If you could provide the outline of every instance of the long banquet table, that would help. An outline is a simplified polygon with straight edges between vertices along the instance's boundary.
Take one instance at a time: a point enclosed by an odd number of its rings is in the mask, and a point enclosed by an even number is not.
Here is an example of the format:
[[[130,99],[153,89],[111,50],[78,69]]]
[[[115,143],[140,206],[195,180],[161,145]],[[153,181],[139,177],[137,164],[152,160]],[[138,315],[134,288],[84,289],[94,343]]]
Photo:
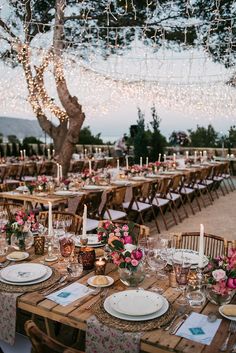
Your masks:
[[[86,305],[94,303],[99,299],[99,294],[96,296],[89,296],[76,301],[69,305],[65,306],[58,305],[54,302],[44,298],[43,295],[37,292],[24,294],[18,298],[18,308],[33,314],[39,315],[47,320],[51,320],[65,324],[71,327],[86,331],[87,326],[86,321],[93,313],[93,308],[87,310]],[[221,324],[210,346],[206,346],[174,335],[170,335],[169,332],[162,329],[158,329],[144,332],[141,337],[141,352],[158,353],[176,352],[213,353],[217,353],[220,347],[227,335],[230,321],[223,318]],[[114,278],[114,283],[110,288],[109,295],[117,291],[125,290],[128,288],[120,282],[118,272],[111,263],[107,265],[106,274]],[[175,290],[165,281],[158,281],[158,285],[161,285],[165,290],[164,295],[175,307],[175,302],[180,293]],[[216,305],[206,302],[202,309],[194,310],[207,315],[210,312],[218,313],[218,309]],[[154,275],[145,279],[142,284],[142,288],[147,289],[151,288],[157,281]],[[91,272],[82,275],[78,282],[83,284],[87,284],[87,279],[95,273]],[[234,343],[234,335],[231,335],[230,345]],[[41,258],[35,260],[33,256],[30,261],[37,261]],[[236,302],[236,297],[233,301]]]

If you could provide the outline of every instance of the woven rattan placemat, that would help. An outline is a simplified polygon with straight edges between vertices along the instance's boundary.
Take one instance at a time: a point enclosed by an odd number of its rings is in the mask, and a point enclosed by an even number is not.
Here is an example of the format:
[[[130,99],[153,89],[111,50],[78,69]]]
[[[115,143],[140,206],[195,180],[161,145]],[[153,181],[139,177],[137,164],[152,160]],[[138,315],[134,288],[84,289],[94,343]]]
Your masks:
[[[0,282],[0,291],[19,293],[32,292],[40,290],[46,288],[51,285],[55,283],[59,280],[61,276],[59,272],[56,269],[52,268],[52,274],[50,278],[40,283],[31,285],[23,285],[21,286],[17,285],[13,285]]]
[[[169,307],[166,313],[159,317],[154,319],[143,321],[134,321],[122,320],[118,318],[112,316],[104,310],[103,301],[96,304],[93,308],[93,312],[102,323],[108,326],[111,326],[121,330],[130,332],[147,331],[157,329],[169,323],[174,316],[176,312],[173,306],[169,302]]]

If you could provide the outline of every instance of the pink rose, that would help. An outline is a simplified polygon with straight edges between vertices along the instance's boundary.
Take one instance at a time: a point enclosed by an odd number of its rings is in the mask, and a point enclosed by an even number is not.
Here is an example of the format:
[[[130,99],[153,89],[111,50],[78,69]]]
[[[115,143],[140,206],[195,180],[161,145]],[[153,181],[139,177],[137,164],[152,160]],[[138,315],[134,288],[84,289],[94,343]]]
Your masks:
[[[131,258],[130,257],[126,257],[125,260],[126,263],[130,263],[131,262]]]
[[[232,279],[234,278],[229,278],[227,282],[227,287],[231,289],[236,289],[236,278]]]
[[[135,259],[132,259],[131,262],[132,266],[136,266],[140,263]]]
[[[127,232],[129,229],[130,228],[126,225],[123,225],[122,228],[123,231]]]
[[[213,278],[218,282],[225,279],[226,277],[226,272],[224,270],[220,269],[213,271],[212,274]]]
[[[129,234],[126,230],[123,234],[125,238],[126,237],[130,235]]]
[[[118,227],[114,229],[115,234],[116,233],[120,233],[120,228]]]
[[[126,236],[124,239],[124,244],[132,244],[132,237],[130,236]]]
[[[140,249],[136,249],[138,250],[134,250],[133,249],[132,254],[134,258],[134,259],[138,260],[138,261],[142,259],[143,255],[142,250]]]

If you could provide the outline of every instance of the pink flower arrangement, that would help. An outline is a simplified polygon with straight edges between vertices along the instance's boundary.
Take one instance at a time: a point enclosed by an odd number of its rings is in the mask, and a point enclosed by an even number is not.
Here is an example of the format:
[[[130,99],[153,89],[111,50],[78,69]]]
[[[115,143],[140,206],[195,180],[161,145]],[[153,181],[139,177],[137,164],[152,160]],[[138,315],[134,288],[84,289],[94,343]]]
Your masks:
[[[136,244],[137,240],[134,231],[134,224],[132,223],[121,225],[123,224],[114,224],[110,221],[104,222],[103,227],[98,228],[98,240],[102,243],[108,245],[111,251],[110,255],[112,260],[114,264],[121,268],[126,268],[130,270],[135,270],[139,264],[143,257],[142,249],[137,248]]]
[[[217,294],[224,295],[228,295],[231,291],[236,289],[236,249],[230,249],[227,256],[222,257],[220,256],[216,258],[211,259],[207,267],[207,269],[210,274],[208,281],[212,286],[212,290]]]
[[[18,210],[15,215],[15,219],[12,221],[10,221],[5,225],[5,229],[7,237],[10,241],[10,235],[14,233],[17,237],[21,235],[23,233],[25,233],[31,230],[32,231],[37,231],[39,226],[38,222],[37,221],[33,212],[28,213],[23,210]]]

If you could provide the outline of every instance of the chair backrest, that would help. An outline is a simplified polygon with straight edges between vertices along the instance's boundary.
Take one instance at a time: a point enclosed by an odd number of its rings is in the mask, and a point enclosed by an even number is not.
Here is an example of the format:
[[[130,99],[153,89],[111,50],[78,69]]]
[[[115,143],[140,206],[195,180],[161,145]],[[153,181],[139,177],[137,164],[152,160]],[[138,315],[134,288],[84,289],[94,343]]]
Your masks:
[[[81,228],[82,224],[82,218],[78,215],[76,215],[72,213],[67,212],[53,211],[52,216],[52,218],[53,222],[60,221],[68,221],[70,224],[67,229],[68,231],[73,232],[76,234],[78,234]],[[48,223],[48,213],[47,211],[43,211],[39,213],[38,217],[38,221],[47,227]]]
[[[227,254],[228,248],[228,244],[227,240],[219,236],[204,233],[204,254],[207,256],[215,257]],[[182,233],[178,235],[177,246],[178,248],[195,250],[198,251],[199,247],[199,236],[200,236],[199,232],[189,232],[187,233]]]
[[[126,187],[118,187],[110,192],[108,202],[108,207],[114,208],[116,209],[121,207],[123,202],[124,202],[126,193]]]
[[[101,203],[102,199],[102,195],[103,193],[102,191],[98,191],[96,192],[92,192],[85,195],[84,201],[82,205],[79,206],[81,207],[78,207],[77,213],[82,216],[83,214],[84,209],[83,204],[86,204],[87,205],[87,209],[88,217],[91,218],[98,218],[99,211],[99,207]]]
[[[31,342],[33,347],[33,352],[36,353],[53,353],[51,352],[60,353],[82,353],[82,352],[76,349],[68,347],[46,335],[43,331],[40,330],[32,320],[27,320],[24,325],[25,331]]]

